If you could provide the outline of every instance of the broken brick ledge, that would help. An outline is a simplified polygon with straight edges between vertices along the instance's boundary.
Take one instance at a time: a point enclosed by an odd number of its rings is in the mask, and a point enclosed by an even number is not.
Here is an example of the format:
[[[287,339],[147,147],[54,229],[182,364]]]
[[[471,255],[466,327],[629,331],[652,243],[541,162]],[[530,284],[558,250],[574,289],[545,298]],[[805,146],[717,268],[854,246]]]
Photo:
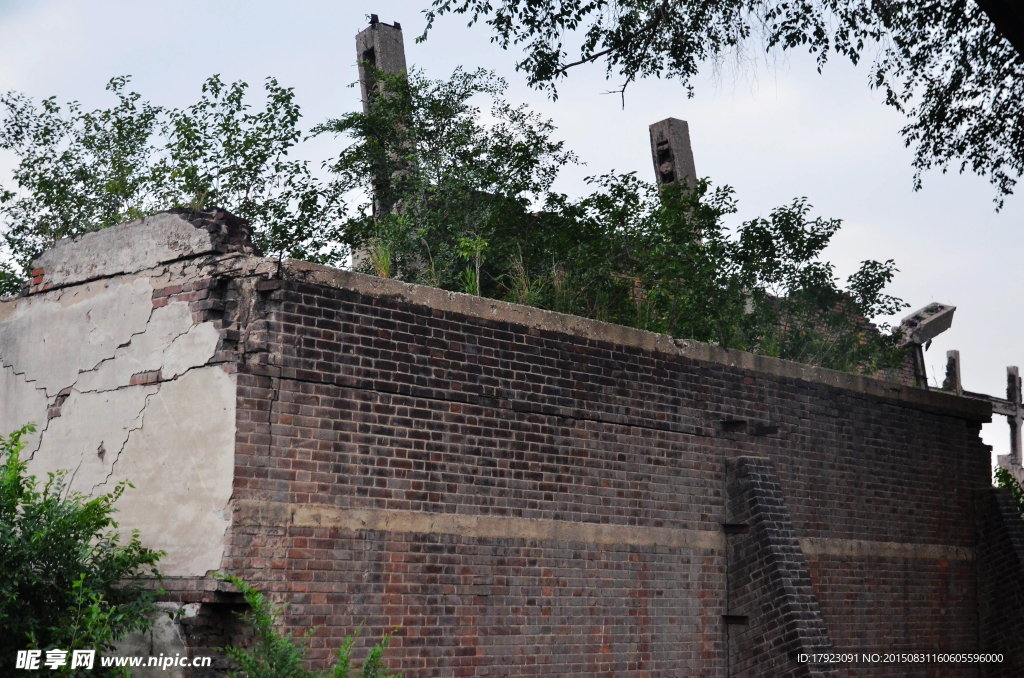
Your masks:
[[[689,340],[675,339],[666,335],[537,308],[347,271],[303,261],[289,259],[282,263],[279,275],[286,280],[349,290],[372,297],[391,298],[401,302],[490,321],[519,325],[533,332],[548,332],[577,337],[591,341],[686,358],[751,372],[756,379],[757,373],[824,385],[975,423],[991,422],[992,411],[990,403],[949,393],[912,387],[867,376],[847,373]]]
[[[252,241],[251,230],[245,221],[223,210],[212,208],[202,212],[174,209],[61,240],[39,255],[31,264],[31,278],[23,291],[23,295],[35,294],[95,280],[146,270],[161,264],[202,255],[233,252],[257,256],[259,252]]]

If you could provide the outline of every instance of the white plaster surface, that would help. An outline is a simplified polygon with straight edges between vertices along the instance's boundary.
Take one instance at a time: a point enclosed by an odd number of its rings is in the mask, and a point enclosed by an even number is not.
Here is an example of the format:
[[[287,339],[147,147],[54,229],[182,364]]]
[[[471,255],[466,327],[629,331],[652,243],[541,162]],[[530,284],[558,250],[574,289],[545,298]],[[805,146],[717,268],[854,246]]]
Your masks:
[[[45,282],[57,287],[81,282],[92,279],[146,270],[162,263],[213,251],[216,247],[208,231],[194,226],[180,215],[161,213],[130,222],[88,233],[73,239],[62,240],[32,263],[34,268],[45,270]]]
[[[119,502],[122,530],[139,529],[151,548],[168,551],[158,567],[165,576],[200,575],[220,567],[224,548],[224,538],[231,519],[230,505],[234,472],[235,390],[234,377],[215,365],[190,371],[179,379],[161,384],[159,392],[151,397],[143,415],[142,427],[131,434],[118,462],[113,479],[127,478],[136,486],[124,494]]]
[[[0,303],[0,427],[4,435],[30,421],[39,427],[26,449],[30,471],[43,480],[47,472],[66,470],[70,489],[90,496],[109,491],[126,478],[136,487],[128,489],[116,505],[122,535],[138,529],[146,546],[168,552],[159,567],[168,576],[195,576],[220,567],[229,519],[234,465],[235,379],[217,365],[207,365],[217,349],[219,334],[212,323],[194,323],[187,302],[175,301],[153,309],[152,288],[169,284],[164,276],[156,286],[147,274],[93,282]],[[132,376],[142,372],[160,373],[160,382],[131,386]],[[48,420],[48,408],[59,414]]]
[[[113,357],[118,347],[131,341],[134,335],[146,331],[152,312],[152,287],[147,276],[129,280],[97,281],[73,290],[6,301],[15,307],[0,324],[0,363],[9,367],[52,397],[62,390],[75,384],[80,372],[93,369],[104,360]]]
[[[46,415],[47,399],[44,393],[15,373],[14,368],[0,366],[0,434],[6,436],[30,421],[37,421],[41,426]],[[38,432],[24,439],[28,450],[34,450],[38,444],[39,436]]]
[[[96,369],[81,373],[75,385],[76,389],[84,392],[108,389],[114,386],[128,385],[133,374],[161,370],[163,379],[170,379],[182,374],[189,369],[203,364],[211,358],[215,352],[219,336],[212,324],[194,324],[188,304],[179,300],[154,310],[145,331],[133,337],[129,344],[120,346],[115,350],[112,358],[99,363]]]
[[[154,384],[93,393],[72,392],[62,407],[62,416],[51,419],[45,429],[39,449],[34,451],[29,467],[31,472],[41,478],[51,471],[68,470],[70,489],[88,495],[105,483],[132,430],[139,427],[147,399],[158,391],[159,386]],[[101,492],[114,487],[108,484]]]

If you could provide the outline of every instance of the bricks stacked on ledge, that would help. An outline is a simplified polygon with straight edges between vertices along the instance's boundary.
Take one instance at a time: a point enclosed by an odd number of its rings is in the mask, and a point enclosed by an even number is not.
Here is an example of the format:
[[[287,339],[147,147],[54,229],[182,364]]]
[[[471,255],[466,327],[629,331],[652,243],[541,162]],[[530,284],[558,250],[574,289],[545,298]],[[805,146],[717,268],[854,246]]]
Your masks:
[[[499,302],[296,262],[279,262],[183,240],[175,258],[89,282],[72,282],[71,270],[54,290],[0,303],[1,387],[23,397],[0,401],[0,425],[61,411],[35,445],[34,465],[79,468],[87,490],[102,479],[143,478],[144,502],[125,497],[120,521],[167,551],[168,604],[190,605],[204,632],[181,632],[200,656],[233,631],[210,629],[228,605],[209,571],[235,572],[287,607],[284,626],[298,633],[316,627],[309,661],[325,667],[346,635],[365,622],[358,652],[400,624],[388,656],[409,676],[727,675],[758,675],[758,656],[782,676],[794,647],[831,647],[836,651],[976,651],[992,643],[977,616],[989,589],[979,588],[977,492],[990,487],[989,449],[978,436],[992,412],[985,403]],[[83,327],[82,334],[47,334],[48,351],[65,351],[58,366],[46,366],[24,319],[37,329]],[[844,667],[839,675],[904,676],[907,666]],[[738,548],[763,578],[736,579]],[[978,676],[977,666],[944,666],[942,676]],[[113,251],[96,270],[113,271],[124,258]],[[112,338],[80,342],[100,323]],[[745,509],[748,533],[726,533]],[[104,415],[85,419],[102,397]],[[120,453],[97,458],[99,443]]]

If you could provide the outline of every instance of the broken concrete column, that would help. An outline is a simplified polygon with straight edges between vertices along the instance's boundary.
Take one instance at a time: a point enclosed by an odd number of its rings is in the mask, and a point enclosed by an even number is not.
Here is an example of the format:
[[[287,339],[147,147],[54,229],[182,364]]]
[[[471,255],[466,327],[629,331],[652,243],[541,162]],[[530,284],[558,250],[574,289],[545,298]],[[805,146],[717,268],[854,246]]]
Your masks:
[[[963,395],[963,391],[961,377],[960,355],[958,350],[949,350],[947,353],[947,360],[945,376],[942,386],[943,390],[954,392],[958,395]]]
[[[901,335],[899,346],[911,349],[913,357],[913,368],[915,385],[921,388],[928,388],[927,372],[924,357],[924,352],[931,343],[932,339],[950,328],[956,308],[955,306],[938,303],[932,303],[927,306],[916,311],[903,318],[897,332]]]
[[[669,186],[680,185],[692,189],[696,184],[697,177],[687,122],[672,117],[653,124],[649,128],[655,174],[659,189]]]
[[[379,94],[379,85],[371,70],[374,68],[390,75],[400,75],[406,72],[406,63],[402,30],[398,21],[393,25],[379,22],[376,14],[371,14],[371,25],[356,35],[357,62],[359,66],[361,94],[364,113],[368,111],[372,97]]]
[[[357,62],[359,66],[361,96],[364,113],[368,113],[374,99],[382,94],[382,83],[378,82],[375,69],[387,74],[397,76],[405,74],[407,69],[401,25],[397,22],[392,25],[380,22],[376,14],[371,14],[370,26],[356,35]],[[392,195],[393,178],[403,172],[384,171],[373,177],[373,214],[385,214],[395,209],[395,201]],[[360,248],[352,250],[352,268],[359,270],[372,255],[367,249]],[[405,154],[396,152],[395,157]]]

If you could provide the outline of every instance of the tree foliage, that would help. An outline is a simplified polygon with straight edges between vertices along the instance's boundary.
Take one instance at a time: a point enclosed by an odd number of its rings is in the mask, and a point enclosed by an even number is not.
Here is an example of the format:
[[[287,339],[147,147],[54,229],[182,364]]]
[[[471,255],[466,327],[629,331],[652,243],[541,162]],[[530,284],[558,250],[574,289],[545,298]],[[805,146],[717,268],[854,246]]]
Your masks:
[[[114,504],[129,485],[122,481],[111,492],[90,499],[68,490],[64,473],[51,474],[41,488],[35,477],[27,474],[27,464],[21,457],[25,436],[35,430],[29,425],[6,437],[0,436],[0,577],[0,662],[5,674],[13,675],[17,651],[26,649],[95,650],[99,654],[113,649],[113,643],[130,633],[146,629],[151,623],[156,592],[141,587],[140,576],[157,576],[156,563],[162,555],[143,546],[136,531],[126,543],[121,543],[114,518]],[[81,675],[104,675],[97,659],[93,670]],[[68,675],[77,674],[67,666]]]
[[[995,486],[1009,491],[1018,510],[1024,519],[1024,488],[1007,468],[997,467],[994,474],[995,478]]]
[[[141,100],[139,93],[127,91],[128,77],[113,78],[106,88],[118,99],[114,107],[86,112],[75,101],[62,107],[53,96],[37,104],[17,92],[0,96],[0,108],[6,110],[0,134],[0,150],[12,152],[18,159],[11,187],[0,186],[0,218],[4,223],[5,264],[0,265],[0,294],[16,292],[32,258],[54,242],[173,207],[201,210],[204,205],[218,205],[250,221],[258,244],[265,253],[335,264],[347,253],[337,247],[341,235],[336,229],[343,206],[339,195],[313,177],[307,162],[290,159],[289,154],[303,138],[298,125],[301,113],[293,92],[270,77],[265,83],[266,105],[254,112],[246,100],[247,84],[239,82],[227,85],[214,75],[203,84],[200,101],[184,109],[166,109]]]
[[[841,222],[814,217],[803,198],[731,229],[726,224],[738,210],[732,190],[700,181],[694,190],[659,189],[631,174],[610,173],[590,179],[588,194],[572,198],[553,189],[560,170],[578,159],[557,140],[552,122],[503,99],[507,84],[491,72],[457,70],[450,79],[434,80],[417,71],[399,77],[373,71],[375,95],[367,111],[349,113],[314,127],[309,134],[336,136],[341,150],[321,165],[322,179],[289,155],[304,138],[297,127],[300,116],[291,91],[268,79],[266,108],[252,113],[245,103],[245,84],[224,85],[215,77],[206,82],[200,102],[186,109],[163,111],[124,91],[125,79],[112,80],[111,89],[121,102],[115,109],[60,117],[54,100],[46,100],[40,113],[25,98],[8,94],[7,138],[22,158],[15,179],[21,191],[0,209],[7,222],[6,241],[26,268],[31,250],[61,235],[71,235],[165,207],[217,204],[253,221],[263,248],[280,255],[337,263],[345,252],[354,252],[354,266],[363,272],[585,316],[668,334],[844,370],[876,372],[902,359],[891,335],[871,327],[870,319],[895,313],[905,305],[883,291],[896,271],[892,262],[867,261],[842,285],[822,254]],[[47,168],[60,162],[66,152],[68,169],[51,173]],[[55,188],[49,176],[69,176]],[[118,179],[98,182],[93,175]]]
[[[331,167],[346,191],[378,189],[376,205],[367,200],[345,230],[351,249],[369,253],[361,262],[364,271],[530,305],[833,368],[874,373],[903,359],[891,334],[877,332],[868,319],[898,312],[906,305],[883,291],[896,272],[893,262],[867,261],[840,287],[833,266],[819,257],[841,222],[811,217],[809,204],[802,198],[730,230],[724,220],[738,211],[732,190],[701,181],[693,192],[670,188],[662,192],[631,174],[609,174],[589,179],[592,192],[577,200],[551,190],[558,169],[576,159],[553,139],[552,123],[502,101],[505,84],[488,73],[457,71],[452,81],[432,81],[415,72],[408,79],[381,74],[385,92],[366,113],[352,113],[317,129],[346,136],[348,145]],[[491,100],[487,125],[474,103],[481,95]]]
[[[339,135],[347,141],[344,150],[328,165],[345,195],[365,195],[362,204],[352,201],[354,208],[344,228],[348,245],[357,252],[387,253],[394,275],[460,291],[476,291],[478,286],[466,282],[466,257],[482,261],[486,242],[488,258],[507,258],[516,245],[515,235],[529,229],[531,206],[543,203],[561,167],[575,158],[553,139],[554,126],[522,106],[512,106],[501,98],[507,83],[486,71],[465,72],[459,68],[448,80],[432,80],[415,71],[407,78],[378,73],[387,94],[378,98],[368,113],[351,113],[316,127],[314,133]],[[482,122],[482,111],[476,104],[479,99],[490,100],[488,125]],[[363,263],[364,271],[376,271],[375,267]]]
[[[492,39],[505,48],[522,44],[524,55],[517,65],[531,84],[557,95],[556,84],[575,66],[603,60],[609,76],[618,75],[626,84],[638,78],[652,76],[678,79],[693,96],[692,79],[703,65],[758,48],[767,51],[801,49],[815,55],[820,72],[832,54],[857,62],[872,59],[870,85],[884,92],[886,103],[906,114],[910,121],[901,131],[906,145],[915,147],[915,188],[920,186],[922,172],[931,168],[970,170],[989,178],[996,189],[999,208],[1024,169],[1024,114],[1019,104],[1024,94],[1024,61],[973,0],[591,0],[584,2],[544,0],[433,0],[422,41],[437,17],[447,14],[468,14],[471,24],[483,21],[494,31]]]

